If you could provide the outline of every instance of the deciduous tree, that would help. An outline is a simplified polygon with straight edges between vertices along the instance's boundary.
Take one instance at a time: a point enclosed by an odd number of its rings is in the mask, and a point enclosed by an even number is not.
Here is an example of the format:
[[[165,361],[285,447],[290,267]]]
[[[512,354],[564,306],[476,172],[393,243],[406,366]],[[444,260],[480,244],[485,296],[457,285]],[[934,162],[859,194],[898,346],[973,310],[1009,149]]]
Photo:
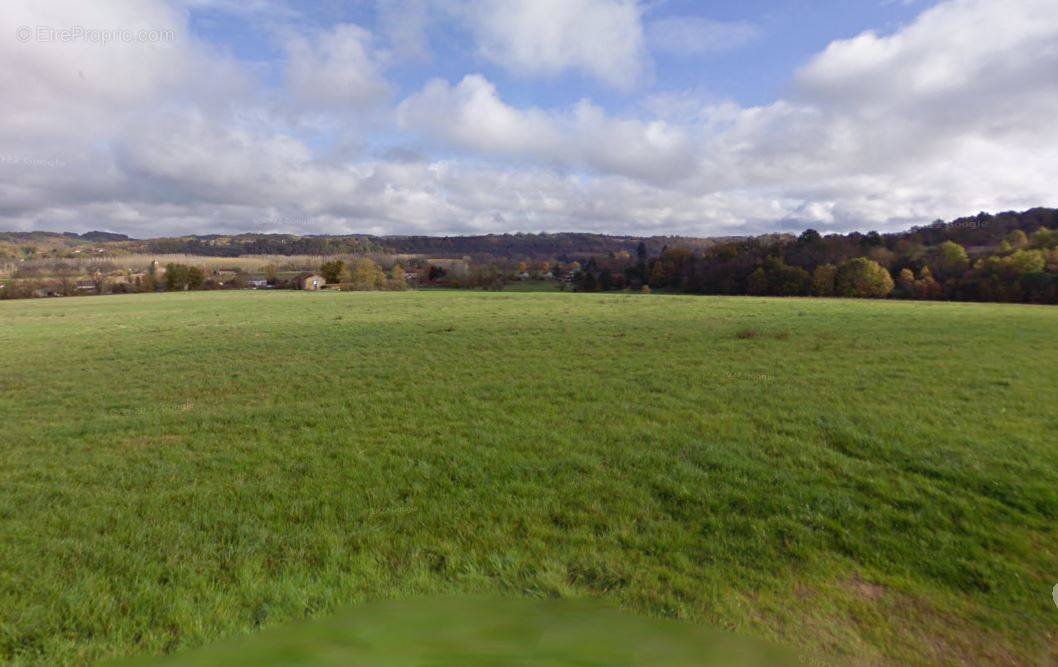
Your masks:
[[[875,261],[863,257],[859,257],[847,261],[840,266],[836,274],[835,285],[837,295],[846,297],[861,298],[883,298],[889,295],[894,289],[894,282],[889,272]]]

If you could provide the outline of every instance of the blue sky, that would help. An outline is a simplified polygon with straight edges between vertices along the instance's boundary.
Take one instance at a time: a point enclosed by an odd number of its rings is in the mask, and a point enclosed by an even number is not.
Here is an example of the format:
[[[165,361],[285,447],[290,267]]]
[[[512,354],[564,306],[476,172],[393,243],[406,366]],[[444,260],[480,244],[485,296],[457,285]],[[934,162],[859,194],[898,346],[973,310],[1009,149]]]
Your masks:
[[[109,230],[139,235],[240,232],[452,234],[549,230],[708,236],[786,231],[894,230],[977,212],[1057,205],[1058,165],[1058,15],[1051,0],[751,0],[740,2],[653,0],[110,0],[105,2],[9,0],[0,13],[0,98],[0,229]],[[81,39],[59,44],[33,36],[40,27],[123,31],[132,37],[104,43]],[[166,39],[136,38],[143,29],[166,32]]]
[[[682,54],[653,48],[653,77],[649,84],[630,92],[616,91],[587,75],[569,71],[548,79],[518,77],[479,55],[467,30],[451,22],[436,19],[426,28],[431,52],[428,58],[403,60],[393,68],[391,79],[403,94],[411,94],[434,76],[456,81],[467,73],[479,72],[502,88],[505,98],[519,105],[548,107],[569,105],[587,96],[610,110],[632,110],[645,93],[693,90],[718,98],[731,98],[745,105],[764,105],[786,94],[794,71],[833,41],[854,36],[866,30],[893,32],[935,2],[890,0],[744,0],[736,3],[713,0],[662,0],[641,4],[645,24],[664,19],[698,19],[725,25],[753,27],[754,35],[735,45],[712,52]],[[369,0],[309,0],[286,12],[229,12],[226,5],[190,8],[189,25],[194,34],[243,60],[259,63],[268,70],[273,84],[282,66],[285,51],[273,32],[278,26],[297,25],[323,30],[345,23],[355,23],[381,35],[385,31],[377,4]]]

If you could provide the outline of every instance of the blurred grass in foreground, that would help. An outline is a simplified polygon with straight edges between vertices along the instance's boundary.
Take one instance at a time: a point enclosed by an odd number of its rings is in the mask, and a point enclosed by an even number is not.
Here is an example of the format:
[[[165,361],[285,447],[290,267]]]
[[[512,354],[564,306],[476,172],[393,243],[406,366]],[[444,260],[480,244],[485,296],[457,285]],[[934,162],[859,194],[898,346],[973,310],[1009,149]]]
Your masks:
[[[801,664],[780,649],[756,641],[710,631],[680,622],[641,618],[586,601],[559,601],[456,599],[377,602],[348,610],[327,619],[278,627],[256,635],[155,660],[142,658],[112,664],[116,667],[155,666],[159,667],[250,666],[318,667],[367,665],[385,667],[458,665],[468,667],[511,665],[526,666],[591,665],[623,667],[663,665],[670,667],[700,666],[747,667]]]

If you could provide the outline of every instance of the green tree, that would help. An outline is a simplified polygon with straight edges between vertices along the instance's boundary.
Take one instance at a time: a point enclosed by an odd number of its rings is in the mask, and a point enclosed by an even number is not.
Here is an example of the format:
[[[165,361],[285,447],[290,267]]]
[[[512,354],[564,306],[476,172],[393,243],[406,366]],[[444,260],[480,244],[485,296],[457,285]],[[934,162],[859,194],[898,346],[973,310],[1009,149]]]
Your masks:
[[[747,293],[751,295],[755,295],[759,296],[768,294],[768,280],[767,275],[763,267],[757,267],[747,278]]]
[[[199,289],[203,286],[205,279],[204,271],[201,268],[194,266],[187,268],[187,289],[195,290]]]
[[[816,296],[827,297],[834,296],[837,267],[830,263],[818,265],[815,269],[812,276],[811,293]]]
[[[398,263],[392,267],[390,273],[389,288],[393,290],[401,291],[407,288],[407,283],[406,272],[403,266]]]
[[[867,254],[868,258],[875,261],[888,270],[892,265],[895,259],[895,253],[883,246],[877,246],[870,249]]]
[[[894,289],[894,282],[889,272],[875,261],[862,257],[845,261],[838,269],[835,279],[835,291],[840,296],[858,298],[883,298],[889,295]]]
[[[347,278],[348,274],[345,263],[340,260],[327,261],[320,266],[320,275],[326,280],[328,284],[336,284],[349,281],[342,278]]]
[[[1058,229],[1054,230],[1041,227],[1032,234],[1031,241],[1032,248],[1053,248],[1058,247]]]
[[[385,286],[386,278],[385,274],[379,266],[373,261],[367,258],[355,260],[349,268],[349,278],[348,282],[352,283],[354,289],[359,290],[372,290],[383,289]]]
[[[1006,258],[1008,264],[1012,272],[1020,276],[1025,274],[1041,272],[1046,265],[1044,253],[1038,250],[1030,251],[1018,251]]]
[[[913,272],[907,268],[903,268],[900,272],[896,280],[896,285],[898,289],[898,296],[905,298],[914,298],[915,292],[915,277]]]
[[[1004,239],[1005,243],[1009,244],[1010,248],[1015,250],[1025,248],[1029,242],[1027,235],[1021,230],[1015,230],[1007,235]]]
[[[915,282],[915,298],[927,300],[936,300],[942,298],[944,290],[940,283],[933,278],[932,273],[928,267],[924,267],[919,273],[919,277]]]
[[[775,258],[770,258],[764,263],[768,279],[768,293],[779,296],[800,296],[809,294],[811,280],[811,275],[802,268],[787,265],[782,260]]]
[[[187,289],[187,276],[188,266],[180,264],[170,263],[165,266],[165,289],[168,291],[181,291]]]
[[[966,271],[970,263],[969,258],[963,246],[950,241],[945,241],[937,246],[930,255],[929,264],[938,275],[945,279],[961,275]]]

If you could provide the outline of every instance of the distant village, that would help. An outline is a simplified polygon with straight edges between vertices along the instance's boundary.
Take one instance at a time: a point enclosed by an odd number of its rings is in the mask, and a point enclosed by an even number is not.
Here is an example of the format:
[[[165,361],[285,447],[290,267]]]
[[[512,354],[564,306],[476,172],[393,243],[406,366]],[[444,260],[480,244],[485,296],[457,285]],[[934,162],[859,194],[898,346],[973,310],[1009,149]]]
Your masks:
[[[550,289],[563,290],[574,282],[580,269],[580,263],[546,262],[475,265],[470,259],[395,257],[374,259],[363,257],[326,258],[314,265],[306,258],[288,257],[269,263],[257,257],[225,258],[178,256],[180,261],[145,260],[134,255],[111,259],[89,255],[90,259],[10,262],[0,266],[0,299],[69,297],[74,296],[200,290],[383,290],[395,291],[418,288],[464,288],[501,289],[510,284],[539,284]]]

